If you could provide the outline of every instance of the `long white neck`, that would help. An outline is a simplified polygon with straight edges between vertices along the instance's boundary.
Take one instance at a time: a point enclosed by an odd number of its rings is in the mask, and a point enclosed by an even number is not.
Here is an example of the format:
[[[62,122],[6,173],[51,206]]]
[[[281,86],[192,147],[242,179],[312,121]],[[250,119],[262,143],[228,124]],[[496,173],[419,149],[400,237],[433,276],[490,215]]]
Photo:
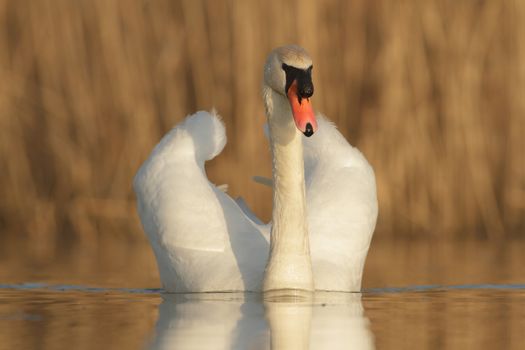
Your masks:
[[[303,152],[301,134],[297,129],[293,120],[290,106],[285,98],[269,88],[265,87],[264,96],[270,132],[270,140],[273,159],[273,181],[274,185],[272,225],[270,244],[270,255],[266,270],[263,287],[264,291],[289,289],[310,291],[314,289],[309,244],[309,238],[306,220],[306,211]]]

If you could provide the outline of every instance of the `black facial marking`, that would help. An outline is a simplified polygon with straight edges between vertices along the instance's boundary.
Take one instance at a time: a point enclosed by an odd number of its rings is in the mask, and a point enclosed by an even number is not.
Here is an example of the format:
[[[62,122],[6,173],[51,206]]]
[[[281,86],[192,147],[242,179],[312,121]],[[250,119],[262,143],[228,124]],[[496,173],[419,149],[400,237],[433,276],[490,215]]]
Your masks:
[[[302,98],[309,98],[313,95],[314,91],[311,75],[312,69],[312,65],[305,70],[290,66],[283,63],[281,68],[285,71],[286,77],[285,93],[287,94],[290,87],[295,80],[297,80],[297,90],[299,103],[301,103]]]

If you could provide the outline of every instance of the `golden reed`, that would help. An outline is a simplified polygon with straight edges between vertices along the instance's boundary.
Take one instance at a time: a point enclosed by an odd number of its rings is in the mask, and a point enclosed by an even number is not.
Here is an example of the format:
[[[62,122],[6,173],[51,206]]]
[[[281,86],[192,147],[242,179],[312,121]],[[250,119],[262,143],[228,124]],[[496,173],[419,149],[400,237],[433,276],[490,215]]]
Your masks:
[[[77,235],[88,243],[103,234],[143,235],[135,213],[131,182],[137,168],[163,134],[186,115],[200,109],[217,108],[227,124],[229,142],[224,153],[207,167],[212,181],[229,184],[232,195],[242,195],[261,217],[270,218],[271,191],[252,182],[251,175],[270,175],[270,155],[262,131],[264,116],[260,95],[261,66],[269,50],[284,43],[297,43],[306,47],[314,58],[315,108],[330,117],[351,142],[361,148],[376,170],[380,208],[378,236],[501,237],[524,234],[525,222],[525,2],[521,1],[344,1],[216,1],[212,0],[150,1],[68,1],[0,0],[0,229],[4,232],[25,232],[44,241],[58,240],[60,232]]]

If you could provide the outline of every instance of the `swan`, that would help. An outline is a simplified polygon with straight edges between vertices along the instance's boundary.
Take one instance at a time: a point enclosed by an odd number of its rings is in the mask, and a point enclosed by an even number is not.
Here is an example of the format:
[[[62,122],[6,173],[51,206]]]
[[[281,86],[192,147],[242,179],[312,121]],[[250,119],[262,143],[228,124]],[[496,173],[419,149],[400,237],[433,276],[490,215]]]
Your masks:
[[[240,199],[235,201],[225,191],[224,187],[215,185],[207,179],[204,163],[218,155],[226,144],[225,128],[217,113],[200,111],[188,117],[165,135],[135,175],[133,186],[137,199],[137,211],[156,258],[163,287],[168,292],[260,291],[293,290],[359,291],[365,261],[377,219],[377,198],[374,172],[362,153],[347,142],[334,125],[323,116],[314,114],[311,101],[314,90],[312,79],[312,60],[304,49],[295,45],[276,48],[269,55],[264,67],[262,92],[267,120],[267,133],[272,155],[272,180],[264,181],[273,187],[273,207],[271,224],[263,224]]]

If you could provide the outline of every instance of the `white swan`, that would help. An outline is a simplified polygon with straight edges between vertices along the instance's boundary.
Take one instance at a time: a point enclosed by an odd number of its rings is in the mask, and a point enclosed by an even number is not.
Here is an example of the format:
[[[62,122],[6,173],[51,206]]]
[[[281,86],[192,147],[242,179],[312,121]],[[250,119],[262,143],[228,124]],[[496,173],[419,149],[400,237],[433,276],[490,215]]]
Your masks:
[[[171,292],[238,291],[265,291],[281,289],[355,291],[360,290],[363,267],[377,218],[377,197],[373,170],[359,151],[348,144],[335,127],[322,116],[314,116],[309,98],[313,93],[311,74],[312,63],[308,54],[299,46],[285,46],[271,51],[264,69],[263,97],[266,109],[273,160],[273,205],[272,224],[264,225],[242,204],[235,201],[207,179],[203,163],[221,152],[226,142],[224,126],[215,113],[199,112],[187,118],[164,136],[135,176],[134,183],[140,219],[156,256],[163,287]]]

